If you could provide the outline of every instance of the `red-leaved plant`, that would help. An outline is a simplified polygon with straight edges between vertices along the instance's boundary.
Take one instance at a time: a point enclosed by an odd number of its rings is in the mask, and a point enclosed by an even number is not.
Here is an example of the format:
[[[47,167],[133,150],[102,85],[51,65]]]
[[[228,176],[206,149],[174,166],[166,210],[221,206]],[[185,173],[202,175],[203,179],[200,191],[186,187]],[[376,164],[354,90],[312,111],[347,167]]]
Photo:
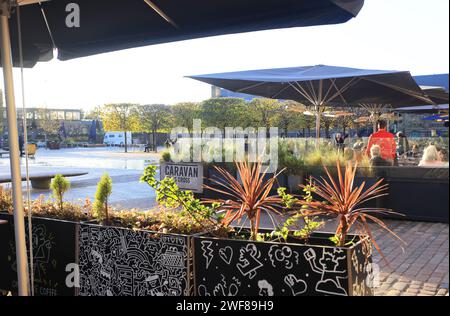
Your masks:
[[[261,162],[251,164],[247,162],[238,162],[236,165],[238,176],[238,180],[228,171],[220,167],[214,167],[224,180],[211,179],[219,188],[215,188],[208,186],[204,187],[230,197],[230,200],[204,200],[208,203],[218,203],[221,205],[220,209],[223,215],[222,223],[225,227],[229,227],[234,222],[241,223],[243,218],[247,217],[250,223],[251,235],[251,240],[257,240],[260,225],[261,213],[264,212],[270,217],[275,227],[277,225],[274,216],[282,215],[280,211],[283,207],[283,200],[278,196],[270,196],[270,193],[276,181],[277,177],[280,173],[275,174],[267,179],[267,169],[264,170]]]
[[[323,166],[327,175],[327,179],[320,177],[320,179],[312,178],[314,193],[325,201],[318,201],[314,199],[310,201],[300,201],[299,203],[304,205],[303,213],[308,216],[331,217],[336,218],[339,223],[336,230],[335,237],[337,246],[344,247],[347,243],[347,237],[351,229],[354,227],[360,236],[365,235],[370,237],[373,244],[377,251],[382,255],[381,249],[374,239],[369,223],[371,221],[376,224],[396,238],[401,241],[401,239],[380,219],[376,215],[400,214],[388,209],[378,208],[362,207],[367,202],[387,195],[388,185],[383,183],[384,179],[378,181],[367,189],[365,181],[359,186],[355,186],[354,182],[357,166],[350,164],[346,165],[344,174],[338,161],[337,166],[337,182],[333,177],[327,167]]]

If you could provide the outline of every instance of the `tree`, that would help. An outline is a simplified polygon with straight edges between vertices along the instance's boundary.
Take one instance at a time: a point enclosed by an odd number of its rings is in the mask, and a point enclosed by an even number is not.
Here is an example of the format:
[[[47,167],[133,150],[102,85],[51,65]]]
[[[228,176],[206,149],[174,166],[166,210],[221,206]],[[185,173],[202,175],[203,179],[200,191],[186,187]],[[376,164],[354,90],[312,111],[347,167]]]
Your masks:
[[[86,113],[84,116],[85,119],[94,120],[100,120],[101,118],[102,111],[102,107],[100,106],[96,106],[96,107]]]
[[[128,137],[127,132],[131,132],[135,131],[138,127],[139,120],[136,109],[137,109],[137,105],[128,103],[121,103],[119,104],[108,104],[103,106],[100,114],[103,124],[105,131],[112,131],[125,132],[125,141],[124,145],[125,149],[125,152],[128,152]]]
[[[171,111],[173,116],[173,127],[182,127],[187,128],[191,133],[193,128],[193,120],[200,118],[201,114],[201,108],[199,103],[193,103],[188,102],[184,103],[180,103],[176,104],[171,107]]]
[[[276,111],[274,116],[272,120],[271,119],[272,123],[282,129],[284,135],[288,135],[287,134],[289,130],[299,130],[304,129],[304,117],[302,114],[302,105],[296,102],[292,101],[285,101],[287,102],[280,103],[280,107],[278,111]]]
[[[323,108],[323,110],[320,110],[321,118],[321,127],[325,130],[325,134],[326,138],[330,138],[331,137],[330,132],[331,129],[335,126],[336,118],[333,116],[324,115],[324,112],[328,111],[332,111],[331,110],[330,108]]]
[[[109,210],[108,199],[112,192],[112,180],[106,172],[101,178],[97,186],[97,190],[95,196],[95,200],[93,206],[94,216],[101,221],[105,221],[109,222]]]
[[[207,127],[216,127],[223,130],[227,127],[247,127],[249,123],[249,112],[248,105],[243,99],[237,98],[214,98],[201,102],[201,111],[200,116]]]
[[[150,132],[152,134],[153,146],[156,150],[157,143],[156,140],[156,133],[161,130],[170,128],[172,120],[172,115],[170,109],[167,105],[157,104],[147,105],[137,107],[137,112],[139,120],[139,130],[146,133]]]
[[[250,108],[252,113],[252,117],[255,124],[259,124],[260,126],[269,128],[274,125],[274,115],[282,110],[283,104],[278,101],[279,100],[260,98],[252,100],[250,104]]]
[[[350,115],[350,112],[347,113],[336,117],[335,122],[335,126],[341,129],[342,129],[342,133],[345,135],[347,133],[347,129],[352,129],[357,127],[357,125],[355,122],[355,115]]]
[[[60,174],[57,174],[52,181],[50,187],[51,188],[53,192],[53,196],[57,201],[61,212],[63,209],[63,197],[66,192],[70,189],[70,182],[64,177]]]

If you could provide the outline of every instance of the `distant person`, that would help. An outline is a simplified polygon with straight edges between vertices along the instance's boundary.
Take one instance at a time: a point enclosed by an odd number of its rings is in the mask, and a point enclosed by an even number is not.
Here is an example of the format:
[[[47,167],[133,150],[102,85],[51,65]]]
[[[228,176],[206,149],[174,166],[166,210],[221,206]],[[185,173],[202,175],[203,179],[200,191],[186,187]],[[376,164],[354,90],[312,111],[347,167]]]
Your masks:
[[[339,133],[338,132],[335,136],[335,144],[339,151],[343,153],[345,145],[345,139],[349,136],[347,135],[343,135]]]
[[[19,145],[20,157],[23,157],[24,155],[24,150],[23,152],[24,146],[24,140],[23,136],[20,135],[19,138]]]
[[[442,162],[443,164],[448,166],[449,164],[449,160],[448,151],[444,148],[437,147],[438,153],[438,160]]]
[[[403,156],[409,152],[409,142],[406,136],[403,132],[398,132],[397,135],[397,153],[399,157]]]
[[[443,162],[439,159],[439,153],[435,145],[431,145],[424,149],[424,151],[423,156],[419,164],[419,167],[443,167],[445,166]]]
[[[372,166],[391,166],[392,164],[388,161],[381,157],[382,150],[381,147],[378,145],[374,145],[371,147],[370,164]]]
[[[377,132],[372,134],[369,139],[368,145],[366,151],[366,155],[370,157],[371,155],[371,150],[374,145],[378,145],[380,147],[381,153],[380,151],[381,158],[387,161],[393,166],[395,162],[397,157],[397,146],[394,135],[386,130],[387,124],[385,120],[379,120],[377,124],[378,130]]]
[[[410,152],[408,152],[407,156],[410,157],[414,158],[418,158],[419,156],[420,151],[418,145],[414,144]]]
[[[353,146],[354,157],[355,161],[359,163],[360,162],[363,160],[363,154],[365,149],[364,142],[360,139],[358,139]]]

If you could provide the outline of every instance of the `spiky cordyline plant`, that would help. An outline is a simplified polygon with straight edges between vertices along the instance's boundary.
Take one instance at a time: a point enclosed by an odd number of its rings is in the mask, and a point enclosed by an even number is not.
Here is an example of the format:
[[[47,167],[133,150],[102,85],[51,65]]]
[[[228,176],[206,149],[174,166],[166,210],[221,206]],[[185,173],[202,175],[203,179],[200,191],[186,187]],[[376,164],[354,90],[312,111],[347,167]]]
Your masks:
[[[280,211],[283,200],[278,196],[269,196],[277,177],[280,173],[275,174],[266,180],[267,169],[264,170],[261,162],[251,164],[247,162],[237,162],[236,167],[241,182],[226,170],[220,167],[214,167],[226,181],[220,181],[214,179],[210,180],[221,188],[214,188],[206,186],[209,189],[230,197],[230,200],[206,200],[207,203],[219,203],[224,214],[222,222],[224,226],[228,227],[235,221],[240,223],[245,216],[248,218],[251,228],[251,240],[257,240],[260,224],[261,213],[266,211],[275,227],[277,225],[274,216],[282,215]]]
[[[325,201],[321,202],[315,200],[309,201],[299,201],[307,208],[303,210],[309,216],[337,217],[339,223],[335,234],[338,241],[338,246],[345,247],[347,236],[352,227],[356,226],[358,232],[362,235],[368,235],[371,239],[377,251],[382,255],[381,250],[374,239],[373,235],[368,223],[368,219],[378,225],[400,241],[402,240],[391,230],[387,226],[382,220],[376,217],[376,215],[382,215],[391,214],[402,215],[391,210],[380,208],[365,208],[361,206],[367,202],[387,195],[388,184],[383,184],[384,179],[379,180],[373,185],[367,188],[365,181],[359,186],[354,186],[354,180],[357,168],[357,165],[348,164],[345,169],[345,173],[343,175],[339,162],[337,162],[337,182],[333,177],[326,166],[324,166],[327,176],[326,180],[323,176],[319,179],[313,178],[314,193]]]

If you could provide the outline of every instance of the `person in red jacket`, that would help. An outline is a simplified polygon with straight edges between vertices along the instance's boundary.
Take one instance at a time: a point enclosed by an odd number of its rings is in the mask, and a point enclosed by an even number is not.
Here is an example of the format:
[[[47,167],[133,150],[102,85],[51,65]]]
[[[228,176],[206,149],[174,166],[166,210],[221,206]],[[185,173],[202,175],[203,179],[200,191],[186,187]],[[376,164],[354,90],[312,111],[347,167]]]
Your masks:
[[[379,120],[377,125],[378,129],[377,133],[373,133],[369,139],[368,146],[367,145],[366,155],[370,158],[371,149],[373,145],[378,145],[381,149],[381,158],[382,158],[388,161],[393,165],[397,157],[396,150],[397,144],[396,146],[395,136],[391,133],[386,130],[387,125],[385,121]]]

